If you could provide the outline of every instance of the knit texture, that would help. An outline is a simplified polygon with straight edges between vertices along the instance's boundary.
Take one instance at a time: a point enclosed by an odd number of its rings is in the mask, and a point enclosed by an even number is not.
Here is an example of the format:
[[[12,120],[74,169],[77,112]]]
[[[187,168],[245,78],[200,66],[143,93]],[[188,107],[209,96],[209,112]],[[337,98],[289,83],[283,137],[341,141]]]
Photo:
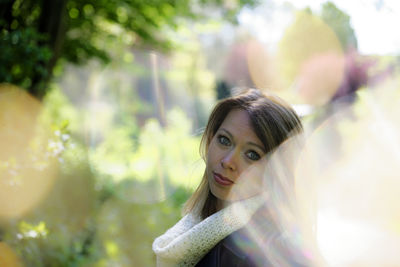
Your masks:
[[[211,249],[220,241],[233,232],[241,228],[247,224],[256,210],[261,206],[264,201],[263,195],[259,195],[249,199],[236,202],[201,221],[199,214],[190,213],[185,216],[176,224],[165,233],[153,241],[153,250],[157,257],[157,267],[174,266],[193,266]]]

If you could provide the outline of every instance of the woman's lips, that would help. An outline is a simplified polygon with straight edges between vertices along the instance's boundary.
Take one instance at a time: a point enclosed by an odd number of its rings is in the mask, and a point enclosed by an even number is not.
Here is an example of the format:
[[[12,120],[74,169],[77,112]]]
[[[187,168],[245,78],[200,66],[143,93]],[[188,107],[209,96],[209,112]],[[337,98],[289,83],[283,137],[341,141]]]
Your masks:
[[[228,186],[233,184],[233,181],[232,181],[225,177],[217,173],[213,172],[214,180],[219,184],[224,186]]]

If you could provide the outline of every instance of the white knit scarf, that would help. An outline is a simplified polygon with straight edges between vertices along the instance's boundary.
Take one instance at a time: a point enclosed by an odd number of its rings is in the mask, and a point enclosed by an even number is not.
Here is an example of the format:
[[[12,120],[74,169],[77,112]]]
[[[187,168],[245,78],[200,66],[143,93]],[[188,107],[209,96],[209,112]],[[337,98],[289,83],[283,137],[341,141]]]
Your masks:
[[[241,228],[247,224],[256,210],[261,206],[265,199],[262,194],[248,199],[236,202],[210,216],[203,220],[196,214],[190,213],[185,216],[176,224],[165,233],[154,240],[152,248],[157,257],[157,267],[174,266],[193,266],[211,249],[221,240],[233,232]]]

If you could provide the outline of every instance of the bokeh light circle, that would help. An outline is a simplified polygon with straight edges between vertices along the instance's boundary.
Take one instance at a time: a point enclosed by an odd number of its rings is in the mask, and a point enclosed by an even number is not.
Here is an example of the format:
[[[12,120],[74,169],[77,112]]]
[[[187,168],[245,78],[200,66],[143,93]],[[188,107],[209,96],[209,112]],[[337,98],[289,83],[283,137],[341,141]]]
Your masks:
[[[24,91],[14,86],[6,84],[0,84],[0,91],[0,199],[0,218],[5,220],[18,217],[32,210],[48,193],[51,189],[57,173],[58,167],[57,161],[58,149],[57,142],[52,139],[52,133],[50,128],[41,118],[41,103]]]
[[[301,98],[303,103],[320,106],[328,102],[339,87],[342,81],[345,69],[343,48],[337,36],[330,26],[319,18],[305,11],[301,11],[297,13],[293,23],[288,27],[279,43],[276,62],[281,84],[287,88],[293,88],[297,96]]]

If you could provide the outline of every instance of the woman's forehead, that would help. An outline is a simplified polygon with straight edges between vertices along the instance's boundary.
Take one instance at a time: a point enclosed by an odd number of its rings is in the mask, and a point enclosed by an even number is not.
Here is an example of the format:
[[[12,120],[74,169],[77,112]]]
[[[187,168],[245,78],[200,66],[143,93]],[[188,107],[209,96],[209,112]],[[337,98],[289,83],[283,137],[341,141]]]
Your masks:
[[[257,136],[252,126],[250,118],[248,114],[245,110],[239,109],[235,109],[230,111],[224,120],[219,129],[229,132],[233,137],[242,139],[247,142],[251,142],[256,143],[262,145],[262,143]]]

